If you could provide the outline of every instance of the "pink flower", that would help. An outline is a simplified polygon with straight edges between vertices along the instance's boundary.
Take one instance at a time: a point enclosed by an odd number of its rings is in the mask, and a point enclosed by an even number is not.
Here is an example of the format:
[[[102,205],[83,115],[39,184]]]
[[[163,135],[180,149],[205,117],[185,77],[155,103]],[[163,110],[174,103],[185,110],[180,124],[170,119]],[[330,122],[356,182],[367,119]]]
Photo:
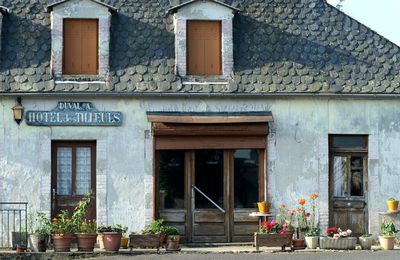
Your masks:
[[[278,234],[285,234],[286,231],[284,230],[280,230],[279,229]]]
[[[346,231],[349,236],[352,234],[352,231],[349,229]]]
[[[276,222],[275,220],[271,220],[270,224],[273,226],[277,223]]]
[[[333,238],[336,239],[340,238],[340,235],[336,233],[336,234],[333,235]]]

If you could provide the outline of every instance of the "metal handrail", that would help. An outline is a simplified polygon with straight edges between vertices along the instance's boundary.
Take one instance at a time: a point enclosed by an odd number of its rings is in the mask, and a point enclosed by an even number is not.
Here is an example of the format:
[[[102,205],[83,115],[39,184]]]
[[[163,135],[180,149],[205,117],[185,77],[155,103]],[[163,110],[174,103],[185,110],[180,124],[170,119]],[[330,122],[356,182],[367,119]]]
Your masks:
[[[210,202],[220,211],[223,213],[225,213],[225,210],[223,209],[216,203],[203,192],[197,187],[194,185],[192,185],[192,189],[193,188],[197,191]]]

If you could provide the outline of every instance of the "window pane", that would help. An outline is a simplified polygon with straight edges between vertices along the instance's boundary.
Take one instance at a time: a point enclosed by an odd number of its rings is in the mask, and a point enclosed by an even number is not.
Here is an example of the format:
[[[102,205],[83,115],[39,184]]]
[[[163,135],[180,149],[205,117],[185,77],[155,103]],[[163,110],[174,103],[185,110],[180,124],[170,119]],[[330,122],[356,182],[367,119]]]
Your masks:
[[[215,203],[224,209],[223,192],[224,185],[223,182],[223,150],[198,150],[195,154],[195,184],[197,188],[198,188]],[[216,208],[211,202],[197,191],[195,191],[195,208]]]
[[[184,208],[184,151],[159,151],[158,173],[159,179],[159,209],[180,209]]]
[[[346,197],[348,193],[347,189],[348,177],[347,158],[345,157],[335,156],[334,159],[333,171],[334,183],[334,196],[337,197]]]
[[[332,139],[332,146],[335,148],[366,148],[366,137],[362,136],[333,136]]]
[[[71,195],[72,193],[72,148],[68,147],[64,147],[62,148],[58,148],[57,151],[57,191],[58,195]]]
[[[351,196],[363,196],[363,161],[362,157],[351,157]]]
[[[236,150],[234,154],[234,208],[254,208],[254,203],[259,201],[259,159],[259,154],[258,150],[253,150],[248,149],[244,150]]]
[[[89,147],[80,147],[76,149],[76,194],[78,195],[82,195],[86,193],[90,192],[91,186],[91,148]]]

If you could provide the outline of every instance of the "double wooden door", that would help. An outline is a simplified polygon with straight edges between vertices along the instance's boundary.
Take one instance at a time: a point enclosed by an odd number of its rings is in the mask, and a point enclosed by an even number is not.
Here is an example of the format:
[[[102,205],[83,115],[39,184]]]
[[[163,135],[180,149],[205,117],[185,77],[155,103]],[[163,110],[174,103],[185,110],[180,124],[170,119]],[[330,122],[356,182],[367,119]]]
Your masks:
[[[264,150],[256,149],[238,149],[234,150],[214,149],[204,149],[202,150],[169,150],[157,151],[156,155],[157,169],[157,217],[163,218],[170,224],[178,227],[186,242],[216,242],[251,241],[251,234],[257,230],[257,219],[248,216],[254,210],[254,203],[264,198]]]
[[[55,217],[62,210],[68,210],[71,215],[74,208],[85,193],[96,191],[96,176],[95,172],[96,166],[96,141],[54,141],[52,144],[52,172],[51,193],[52,217]],[[87,218],[90,219],[96,219],[96,202],[93,201],[92,206],[89,210]]]

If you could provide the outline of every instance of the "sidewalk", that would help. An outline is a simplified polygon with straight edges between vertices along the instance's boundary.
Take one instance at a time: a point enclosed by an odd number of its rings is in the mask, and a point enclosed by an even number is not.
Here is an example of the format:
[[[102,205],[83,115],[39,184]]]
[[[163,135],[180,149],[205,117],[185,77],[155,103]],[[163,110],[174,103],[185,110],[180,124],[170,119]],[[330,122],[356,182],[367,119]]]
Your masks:
[[[87,253],[83,252],[77,252],[77,249],[73,248],[71,252],[55,252],[52,250],[48,250],[44,253],[34,252],[28,252],[21,254],[16,254],[15,251],[9,250],[0,250],[0,259],[39,259],[37,260],[57,259],[64,260],[62,259],[81,258],[89,258],[113,256],[125,256],[167,254],[173,254],[176,252],[167,252],[163,247],[158,251],[155,249],[135,249],[131,250],[127,249],[120,249],[120,251],[115,253],[106,252],[103,250],[96,248],[94,252]],[[180,253],[183,254],[252,254],[256,253],[269,254],[277,254],[282,253],[279,247],[260,247],[260,251],[256,251],[252,245],[240,243],[241,244],[232,244],[202,245],[182,245]],[[323,250],[317,249],[313,250],[307,249],[290,252],[289,247],[283,254],[310,253],[333,252],[350,252],[347,250]],[[373,246],[372,251],[380,251],[380,246]],[[349,250],[353,252],[358,252],[361,250]],[[400,247],[396,247],[395,250],[400,250]]]

